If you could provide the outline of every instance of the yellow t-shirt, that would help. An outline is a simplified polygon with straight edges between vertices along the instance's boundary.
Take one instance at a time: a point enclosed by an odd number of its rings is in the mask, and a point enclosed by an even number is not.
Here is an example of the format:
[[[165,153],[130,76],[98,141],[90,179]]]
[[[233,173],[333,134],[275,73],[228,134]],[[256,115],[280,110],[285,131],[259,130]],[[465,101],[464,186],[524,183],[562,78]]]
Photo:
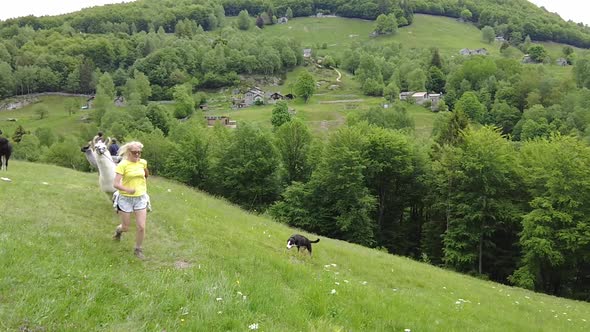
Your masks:
[[[123,160],[117,165],[115,170],[117,174],[122,174],[122,185],[126,187],[135,189],[135,193],[131,194],[121,191],[120,194],[124,196],[133,197],[137,197],[146,194],[147,190],[146,180],[145,175],[145,171],[147,168],[147,160],[141,159],[137,162],[132,162],[128,160]]]

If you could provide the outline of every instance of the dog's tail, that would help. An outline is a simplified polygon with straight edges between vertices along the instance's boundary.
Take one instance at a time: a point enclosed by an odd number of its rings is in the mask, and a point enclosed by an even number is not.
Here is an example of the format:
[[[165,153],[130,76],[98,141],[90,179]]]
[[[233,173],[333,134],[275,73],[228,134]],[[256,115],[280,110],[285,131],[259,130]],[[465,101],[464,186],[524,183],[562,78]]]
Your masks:
[[[316,243],[320,242],[320,241],[319,237],[318,239],[314,241],[310,241],[310,243]]]

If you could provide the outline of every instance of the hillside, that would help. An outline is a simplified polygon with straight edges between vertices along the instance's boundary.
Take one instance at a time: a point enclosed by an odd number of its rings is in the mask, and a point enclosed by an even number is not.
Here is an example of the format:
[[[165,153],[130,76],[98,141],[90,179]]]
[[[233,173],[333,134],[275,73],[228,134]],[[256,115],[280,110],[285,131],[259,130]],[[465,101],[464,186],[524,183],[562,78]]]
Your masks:
[[[14,161],[3,175],[13,182],[0,181],[0,330],[13,331],[139,331],[244,331],[256,327],[262,331],[431,331],[583,331],[590,329],[590,304],[557,298],[480,280],[362,247],[326,238],[314,247],[314,257],[285,250],[285,241],[294,230],[263,217],[247,213],[225,202],[189,188],[160,178],[149,179],[154,210],[148,217],[148,229],[145,247],[147,261],[138,261],[132,256],[133,235],[126,234],[121,243],[112,242],[111,235],[117,221],[104,194],[97,190],[97,176],[58,167]]]

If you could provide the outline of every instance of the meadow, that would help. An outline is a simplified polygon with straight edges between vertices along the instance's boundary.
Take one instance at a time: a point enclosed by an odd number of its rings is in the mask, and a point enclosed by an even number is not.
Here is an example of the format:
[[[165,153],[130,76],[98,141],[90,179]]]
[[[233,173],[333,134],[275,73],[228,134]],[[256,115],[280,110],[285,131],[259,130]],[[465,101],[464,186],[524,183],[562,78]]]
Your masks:
[[[53,166],[15,161],[3,176],[12,182],[0,181],[0,331],[244,331],[257,329],[261,331],[474,331],[587,331],[590,327],[590,304],[558,298],[481,280],[375,250],[323,237],[314,247],[313,256],[285,248],[286,240],[292,233],[300,232],[263,216],[246,212],[224,201],[187,187],[161,178],[150,178],[149,185],[154,211],[148,214],[147,234],[144,250],[148,259],[141,261],[133,257],[134,227],[117,243],[110,238],[118,222],[107,197],[97,189],[97,175]]]

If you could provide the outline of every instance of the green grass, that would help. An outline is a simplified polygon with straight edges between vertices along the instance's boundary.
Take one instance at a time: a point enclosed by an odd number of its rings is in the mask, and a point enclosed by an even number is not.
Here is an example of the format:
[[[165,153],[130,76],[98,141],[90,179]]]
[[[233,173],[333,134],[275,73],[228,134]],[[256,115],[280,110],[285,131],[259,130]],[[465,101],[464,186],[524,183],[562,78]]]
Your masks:
[[[89,111],[85,110],[78,110],[74,115],[69,115],[65,110],[64,103],[69,98],[74,98],[79,99],[81,105],[86,102],[86,98],[74,97],[52,96],[44,96],[38,98],[38,102],[26,106],[15,110],[0,110],[0,129],[7,134],[11,136],[14,132],[18,125],[22,125],[26,130],[33,132],[40,127],[48,127],[53,129],[56,134],[66,134],[74,131],[78,131],[82,124],[81,117],[87,115]],[[35,108],[41,104],[46,105],[48,112],[46,117],[41,120],[35,112]],[[15,119],[18,121],[7,121],[10,119]]]
[[[558,298],[480,280],[374,250],[326,238],[314,247],[314,257],[284,249],[287,237],[296,231],[262,216],[250,214],[221,200],[161,178],[150,178],[149,185],[154,211],[148,214],[147,234],[144,249],[147,260],[139,261],[132,255],[134,226],[120,243],[111,240],[111,235],[118,222],[107,197],[97,189],[97,175],[52,166],[14,161],[8,172],[0,174],[13,182],[0,181],[0,331],[247,331],[250,324],[257,323],[260,331],[402,331],[407,328],[413,331],[586,331],[590,329],[590,304]]]

